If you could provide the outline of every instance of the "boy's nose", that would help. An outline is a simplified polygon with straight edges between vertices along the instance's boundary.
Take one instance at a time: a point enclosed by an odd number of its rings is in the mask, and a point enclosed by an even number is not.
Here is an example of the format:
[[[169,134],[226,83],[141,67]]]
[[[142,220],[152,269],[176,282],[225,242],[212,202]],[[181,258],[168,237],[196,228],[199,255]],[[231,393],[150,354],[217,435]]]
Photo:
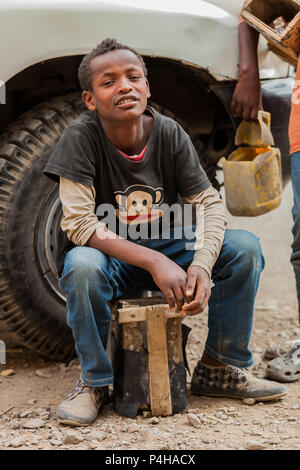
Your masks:
[[[126,78],[122,78],[119,85],[119,91],[123,93],[127,92],[131,90],[132,90],[132,85],[130,81]]]

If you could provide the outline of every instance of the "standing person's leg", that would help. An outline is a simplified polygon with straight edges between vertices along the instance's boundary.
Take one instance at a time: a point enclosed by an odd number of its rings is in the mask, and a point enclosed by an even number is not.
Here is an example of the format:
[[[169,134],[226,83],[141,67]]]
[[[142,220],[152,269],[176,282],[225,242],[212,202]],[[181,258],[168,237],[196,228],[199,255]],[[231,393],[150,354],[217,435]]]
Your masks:
[[[60,282],[60,287],[66,292],[67,308],[67,322],[71,329],[74,337],[76,351],[81,365],[81,377],[72,392],[61,404],[58,409],[58,415],[62,422],[70,424],[88,424],[96,418],[100,407],[107,396],[107,386],[113,384],[113,370],[106,353],[106,346],[109,332],[110,318],[110,309],[107,303],[114,298],[129,295],[138,287],[138,283],[143,283],[143,276],[149,274],[144,271],[110,257],[96,249],[87,247],[75,247],[66,256],[63,273]]]
[[[249,345],[252,329],[254,304],[260,276],[264,263],[258,239],[251,233],[241,230],[226,230],[222,249],[213,269],[212,278],[214,284],[209,302],[209,309],[208,324],[209,330],[204,353],[194,372],[192,382],[192,390],[202,395],[230,396],[240,398],[253,397],[262,400],[274,399],[286,394],[286,387],[261,379],[257,379],[243,369],[253,364],[253,358]],[[186,270],[189,266],[194,256],[193,250],[186,250],[187,239],[183,238],[177,239],[150,241],[150,247],[159,250]]]
[[[292,248],[291,261],[294,271],[296,283],[297,296],[298,300],[298,306],[299,320],[300,318],[300,152],[297,152],[291,156],[291,175],[293,191],[294,200],[294,204],[292,210],[293,219],[294,223],[292,230],[293,238]]]
[[[294,202],[292,210],[293,220],[294,224],[292,230],[293,238],[291,260],[292,265],[294,270],[298,303],[298,309],[299,321],[300,319],[300,152],[296,152],[291,157],[291,176]],[[281,356],[272,360],[267,366],[266,371],[267,376],[286,382],[292,382],[300,379],[300,341],[296,341],[293,346],[288,352]]]

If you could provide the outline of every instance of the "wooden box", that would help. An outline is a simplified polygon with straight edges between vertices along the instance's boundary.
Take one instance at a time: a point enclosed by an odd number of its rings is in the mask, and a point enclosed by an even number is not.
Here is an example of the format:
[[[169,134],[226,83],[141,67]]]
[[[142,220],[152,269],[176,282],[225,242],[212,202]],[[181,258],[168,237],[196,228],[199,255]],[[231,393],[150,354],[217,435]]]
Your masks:
[[[184,350],[188,334],[190,329],[181,323],[184,314],[175,312],[165,303],[165,299],[152,297],[120,301],[110,304],[112,315],[111,329],[112,353],[112,361],[114,372],[114,407],[120,414],[132,418],[136,417],[138,410],[151,410],[153,416],[167,416],[183,410],[187,405],[186,374],[186,367]]]
[[[300,50],[300,0],[252,0],[243,10],[241,15],[246,22],[260,32],[267,40],[270,49],[284,60],[294,65],[297,65],[298,57]],[[270,24],[279,17],[283,17],[287,23],[287,25],[283,32],[279,33]]]

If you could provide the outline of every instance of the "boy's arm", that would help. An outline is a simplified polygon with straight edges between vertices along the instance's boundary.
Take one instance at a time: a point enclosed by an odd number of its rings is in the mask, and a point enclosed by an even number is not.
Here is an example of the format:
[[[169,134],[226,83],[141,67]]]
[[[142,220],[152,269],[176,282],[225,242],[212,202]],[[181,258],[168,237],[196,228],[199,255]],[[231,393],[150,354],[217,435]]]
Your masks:
[[[183,310],[190,315],[194,315],[204,310],[208,302],[210,296],[211,282],[211,272],[221,250],[227,221],[225,215],[224,206],[219,194],[213,187],[209,188],[198,194],[186,198],[187,201],[196,207],[196,235],[195,252],[193,260],[187,272],[188,276],[186,293],[189,303],[183,306]]]
[[[184,303],[187,276],[184,270],[164,255],[154,250],[147,248],[124,239],[118,236],[114,233],[106,229],[105,225],[99,221],[95,213],[95,191],[93,187],[88,185],[73,182],[67,179],[60,177],[60,197],[62,204],[64,217],[61,224],[62,230],[67,232],[68,238],[75,244],[81,246],[86,246],[98,249],[104,253],[119,260],[146,270],[152,275],[154,281],[164,294],[169,305],[172,309],[176,305],[179,311]]]
[[[60,199],[62,204],[63,216],[61,223],[61,229],[67,233],[67,237],[77,246],[85,246],[90,238],[97,228],[103,227],[106,225],[99,221],[95,214],[95,190],[93,186],[85,184],[74,183],[74,182],[66,178],[60,177],[59,192]]]
[[[257,118],[258,110],[262,107],[261,102],[261,87],[260,83],[257,50],[259,35],[257,31],[249,26],[246,22],[241,19],[239,26],[239,78],[232,98],[231,109],[234,116],[239,116],[246,120],[253,120]]]
[[[211,186],[209,188],[198,194],[186,197],[187,202],[191,203],[196,209],[196,236],[195,253],[191,266],[199,266],[206,270],[206,271],[211,278],[212,269],[218,257],[221,250],[226,226],[227,222],[223,203],[217,190]]]

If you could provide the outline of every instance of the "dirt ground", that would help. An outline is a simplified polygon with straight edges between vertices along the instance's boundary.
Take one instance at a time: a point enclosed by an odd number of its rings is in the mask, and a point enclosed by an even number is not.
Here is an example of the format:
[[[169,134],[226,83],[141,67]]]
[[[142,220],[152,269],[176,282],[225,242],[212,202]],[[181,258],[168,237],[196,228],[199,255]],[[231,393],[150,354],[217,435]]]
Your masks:
[[[238,449],[300,449],[300,381],[288,384],[289,395],[278,401],[248,405],[239,400],[201,397],[188,394],[189,408],[183,412],[170,417],[157,419],[140,415],[134,420],[122,417],[113,410],[112,404],[107,405],[93,425],[83,428],[72,428],[60,425],[57,420],[55,411],[58,404],[71,390],[79,375],[79,367],[76,360],[68,364],[53,363],[23,348],[21,352],[7,352],[7,365],[0,365],[0,373],[13,368],[14,374],[6,377],[0,375],[0,449],[89,449],[132,450],[147,449],[151,450]],[[289,262],[291,238],[290,230],[292,223],[290,212],[292,201],[291,185],[286,188],[282,206],[273,212],[255,219],[229,218],[229,227],[247,229],[257,234],[261,241],[266,260],[266,267],[262,275],[255,311],[255,319],[251,345],[256,362],[252,369],[255,375],[263,377],[267,361],[264,356],[267,347],[273,343],[282,351],[287,350],[293,341],[300,338],[300,333],[293,273]],[[184,322],[193,328],[188,343],[188,361],[192,370],[203,350],[207,333],[207,311]]]

